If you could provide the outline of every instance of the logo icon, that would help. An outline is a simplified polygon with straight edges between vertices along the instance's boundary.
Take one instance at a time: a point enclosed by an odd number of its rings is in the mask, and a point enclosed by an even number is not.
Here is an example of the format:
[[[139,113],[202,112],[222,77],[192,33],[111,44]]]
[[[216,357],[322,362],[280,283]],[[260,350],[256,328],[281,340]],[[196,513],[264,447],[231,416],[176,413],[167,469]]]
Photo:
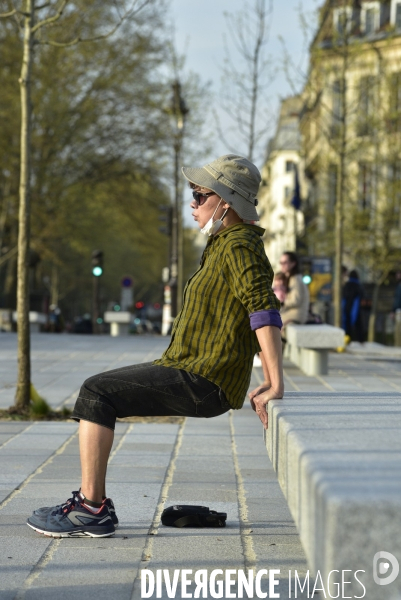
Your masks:
[[[375,583],[382,586],[391,584],[397,577],[399,573],[399,563],[395,556],[388,552],[382,551],[376,553],[373,560],[373,576]]]

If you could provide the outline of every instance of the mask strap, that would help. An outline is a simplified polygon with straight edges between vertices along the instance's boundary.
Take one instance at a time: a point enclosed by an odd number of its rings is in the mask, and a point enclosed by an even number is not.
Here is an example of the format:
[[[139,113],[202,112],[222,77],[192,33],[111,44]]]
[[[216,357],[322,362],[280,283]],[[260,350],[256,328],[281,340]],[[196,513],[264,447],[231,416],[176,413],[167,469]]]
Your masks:
[[[230,209],[231,208],[227,208],[220,219],[222,221],[223,221],[227,213]]]
[[[220,205],[223,200],[224,199],[220,199],[220,201],[215,210],[211,218],[213,220],[214,217]]]

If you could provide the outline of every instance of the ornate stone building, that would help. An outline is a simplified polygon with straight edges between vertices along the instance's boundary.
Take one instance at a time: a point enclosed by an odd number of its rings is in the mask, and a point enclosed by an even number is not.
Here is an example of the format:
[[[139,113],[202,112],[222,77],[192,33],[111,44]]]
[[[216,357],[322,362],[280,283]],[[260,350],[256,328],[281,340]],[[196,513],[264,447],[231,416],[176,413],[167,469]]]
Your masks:
[[[297,246],[297,238],[303,235],[304,228],[302,208],[298,211],[293,205],[297,175],[300,185],[300,197],[305,192],[304,187],[303,166],[300,157],[301,142],[299,128],[299,118],[302,105],[302,100],[300,96],[295,96],[284,99],[281,104],[280,114],[275,135],[269,142],[266,162],[262,170],[262,185],[259,195],[259,204],[258,209],[261,215],[260,225],[266,229],[264,239],[266,252],[273,267],[277,270],[280,256],[286,250],[295,251]]]
[[[308,189],[305,213],[307,250],[309,254],[334,256],[335,239],[339,232],[339,221],[334,216],[340,205],[343,216],[344,262],[350,266],[357,266],[367,279],[377,280],[401,248],[401,0],[326,0],[320,10],[319,26],[311,46],[308,80],[302,94],[303,107],[300,113],[301,150]]]

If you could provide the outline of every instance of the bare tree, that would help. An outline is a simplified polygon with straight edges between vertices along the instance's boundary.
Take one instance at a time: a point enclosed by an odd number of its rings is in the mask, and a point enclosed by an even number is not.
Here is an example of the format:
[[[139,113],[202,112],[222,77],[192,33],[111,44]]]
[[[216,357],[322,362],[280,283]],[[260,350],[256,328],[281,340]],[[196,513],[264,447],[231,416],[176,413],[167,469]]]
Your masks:
[[[68,31],[64,33],[65,40],[61,41],[44,34],[52,29],[69,9],[74,12],[74,8],[68,0],[45,1],[40,4],[35,0],[22,0],[19,8],[10,0],[8,11],[0,14],[0,18],[11,18],[16,20],[23,37],[23,52],[21,74],[19,79],[21,104],[20,165],[19,207],[18,258],[17,293],[18,334],[18,373],[15,406],[17,410],[24,410],[29,406],[31,382],[29,308],[29,257],[30,235],[30,197],[31,175],[31,139],[32,117],[31,88],[34,47],[38,44],[45,44],[61,47],[68,47],[83,42],[91,42],[103,39],[113,34],[125,20],[131,17],[148,4],[151,0],[133,0],[128,8],[115,2],[113,6],[115,14],[115,24],[104,33],[86,37],[77,33],[69,38]]]
[[[253,161],[258,151],[259,144],[264,141],[271,125],[268,111],[260,108],[262,97],[273,80],[275,73],[272,60],[266,53],[273,10],[273,0],[254,0],[253,6],[249,7],[247,2],[242,10],[235,14],[225,13],[226,20],[233,48],[230,48],[225,39],[225,59],[222,68],[222,79],[224,88],[221,94],[221,103],[224,110],[233,122],[237,139],[233,145],[221,130],[221,126],[217,117],[220,136],[229,147],[237,148],[239,142],[238,137],[245,146],[248,159]]]

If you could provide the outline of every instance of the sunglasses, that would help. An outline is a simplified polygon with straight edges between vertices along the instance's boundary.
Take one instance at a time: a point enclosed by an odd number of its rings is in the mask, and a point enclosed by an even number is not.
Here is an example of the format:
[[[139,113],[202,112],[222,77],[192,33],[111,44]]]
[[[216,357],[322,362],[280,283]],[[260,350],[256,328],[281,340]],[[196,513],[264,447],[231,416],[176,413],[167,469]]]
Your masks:
[[[215,192],[203,193],[196,191],[192,191],[192,194],[195,201],[198,205],[198,206],[202,206],[207,200],[209,196],[216,195],[216,193]]]

